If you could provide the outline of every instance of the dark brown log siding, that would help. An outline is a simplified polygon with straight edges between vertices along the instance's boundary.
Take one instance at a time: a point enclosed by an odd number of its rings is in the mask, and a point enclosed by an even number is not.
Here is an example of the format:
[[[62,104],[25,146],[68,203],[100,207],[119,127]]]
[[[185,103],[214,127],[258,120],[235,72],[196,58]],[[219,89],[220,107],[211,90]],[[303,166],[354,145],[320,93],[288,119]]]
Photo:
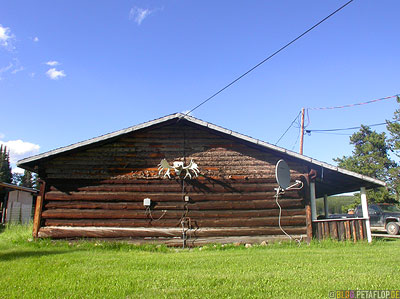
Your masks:
[[[43,165],[48,188],[45,197],[42,219],[42,236],[51,236],[51,230],[45,230],[45,226],[114,227],[180,228],[182,219],[187,219],[193,229],[218,228],[211,236],[216,237],[232,236],[232,226],[236,236],[278,235],[282,234],[277,228],[279,211],[274,198],[276,184],[274,176],[275,166],[280,157],[239,140],[219,136],[212,131],[187,125],[182,121],[171,125],[135,132],[108,143],[54,158]],[[283,195],[280,200],[282,208],[282,225],[289,231],[298,234],[306,234],[306,221],[304,201],[300,193],[292,191]],[[198,165],[201,176],[183,181],[175,176],[170,179],[158,176],[158,165],[164,157],[171,165],[173,161],[184,161],[186,165],[192,158]],[[291,169],[293,179],[299,179],[301,174],[308,172],[304,166],[287,161]],[[145,197],[150,197],[153,203],[150,215],[142,204]],[[134,231],[128,233],[129,237],[144,237],[146,233],[141,230],[136,236]],[[184,203],[184,195],[190,196],[190,202]],[[119,237],[118,232],[113,235],[109,232],[103,235]],[[63,235],[58,229],[54,237]],[[149,237],[154,237],[154,232],[149,233]],[[159,233],[162,238],[165,233]],[[71,236],[70,232],[64,236]]]

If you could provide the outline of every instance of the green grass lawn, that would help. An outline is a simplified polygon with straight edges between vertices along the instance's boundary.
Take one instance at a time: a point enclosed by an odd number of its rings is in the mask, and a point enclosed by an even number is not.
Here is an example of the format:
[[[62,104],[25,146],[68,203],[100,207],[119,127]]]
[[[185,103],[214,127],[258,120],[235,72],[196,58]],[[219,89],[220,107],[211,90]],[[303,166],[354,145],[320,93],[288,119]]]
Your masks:
[[[0,298],[152,298],[156,297],[189,298],[328,298],[329,291],[355,289],[365,290],[370,289],[399,289],[400,241],[375,241],[371,244],[363,243],[339,243],[332,241],[300,245],[285,243],[247,248],[230,245],[225,247],[210,245],[192,250],[169,248],[162,246],[135,246],[122,243],[88,242],[81,241],[77,242],[41,240],[36,242],[31,240],[29,227],[14,226],[4,229],[0,234]]]

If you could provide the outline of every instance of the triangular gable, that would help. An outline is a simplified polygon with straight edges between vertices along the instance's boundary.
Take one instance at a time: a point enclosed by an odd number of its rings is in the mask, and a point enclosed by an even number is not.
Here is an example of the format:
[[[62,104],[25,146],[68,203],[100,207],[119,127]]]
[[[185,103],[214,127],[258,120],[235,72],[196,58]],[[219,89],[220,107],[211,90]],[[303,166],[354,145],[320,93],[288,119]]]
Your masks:
[[[157,119],[134,126],[121,130],[90,139],[30,157],[18,161],[18,167],[31,170],[43,160],[48,159],[67,153],[85,148],[89,146],[110,141],[119,137],[136,131],[174,121],[178,121],[182,119],[188,122],[211,130],[228,137],[234,138],[256,146],[276,153],[284,157],[290,158],[306,164],[311,168],[316,169],[330,173],[337,173],[343,182],[351,181],[354,186],[358,185],[370,188],[387,185],[384,182],[370,177],[346,170],[311,158],[268,143],[230,130],[181,113],[176,113]]]

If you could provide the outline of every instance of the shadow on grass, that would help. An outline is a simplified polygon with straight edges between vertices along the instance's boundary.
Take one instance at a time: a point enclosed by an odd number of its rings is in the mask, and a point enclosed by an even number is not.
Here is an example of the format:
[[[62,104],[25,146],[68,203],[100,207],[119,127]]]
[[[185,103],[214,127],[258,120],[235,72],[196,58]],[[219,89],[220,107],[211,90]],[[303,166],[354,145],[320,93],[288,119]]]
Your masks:
[[[26,250],[22,251],[14,251],[6,253],[0,253],[0,261],[10,261],[22,258],[40,257],[45,256],[56,255],[60,254],[69,253],[76,250],[69,250],[49,251],[31,251]]]
[[[382,237],[376,238],[378,237],[373,237],[373,239],[377,242],[398,242],[399,240],[399,238],[387,237]]]

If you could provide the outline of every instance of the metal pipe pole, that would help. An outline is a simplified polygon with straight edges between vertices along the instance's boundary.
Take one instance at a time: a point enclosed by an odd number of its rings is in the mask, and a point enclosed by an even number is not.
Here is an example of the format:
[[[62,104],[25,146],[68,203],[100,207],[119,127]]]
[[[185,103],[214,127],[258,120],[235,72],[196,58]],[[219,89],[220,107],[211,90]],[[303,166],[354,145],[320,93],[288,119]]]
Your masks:
[[[303,153],[303,149],[304,135],[304,124],[305,112],[305,108],[302,108],[301,111],[301,125],[300,142],[300,150],[299,152],[302,156]]]

